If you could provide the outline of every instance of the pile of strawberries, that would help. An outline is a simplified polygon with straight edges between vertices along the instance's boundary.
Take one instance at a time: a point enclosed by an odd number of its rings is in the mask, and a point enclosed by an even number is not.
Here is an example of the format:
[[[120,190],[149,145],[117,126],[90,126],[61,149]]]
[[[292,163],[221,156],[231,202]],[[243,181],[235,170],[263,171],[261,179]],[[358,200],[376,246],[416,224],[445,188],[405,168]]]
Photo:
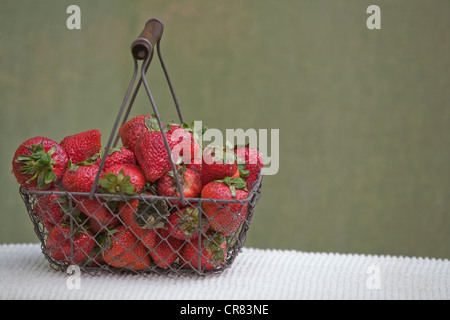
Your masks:
[[[182,268],[213,269],[225,261],[228,249],[245,219],[248,205],[246,201],[228,201],[246,199],[263,166],[263,158],[258,150],[245,146],[229,148],[206,147],[202,150],[191,128],[185,124],[168,124],[163,126],[166,140],[154,115],[139,115],[124,123],[118,131],[123,146],[109,149],[106,156],[102,150],[100,130],[95,129],[67,136],[58,143],[47,137],[34,137],[25,141],[17,148],[12,162],[13,172],[19,184],[29,190],[52,191],[36,194],[33,209],[34,214],[44,227],[45,247],[50,256],[57,261],[85,266],[108,265],[117,268],[140,270],[154,267],[169,268],[176,263]],[[172,162],[167,151],[167,145],[171,151]],[[180,199],[180,186],[185,200]],[[94,197],[88,196],[95,189]]]

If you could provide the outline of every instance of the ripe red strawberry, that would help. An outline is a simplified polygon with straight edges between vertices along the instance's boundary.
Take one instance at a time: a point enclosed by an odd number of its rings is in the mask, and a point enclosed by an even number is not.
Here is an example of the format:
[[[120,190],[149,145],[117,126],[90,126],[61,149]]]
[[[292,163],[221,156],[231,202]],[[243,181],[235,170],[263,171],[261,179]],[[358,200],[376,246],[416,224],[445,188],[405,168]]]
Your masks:
[[[121,139],[123,146],[127,147],[134,152],[134,148],[135,144],[139,137],[141,133],[148,131],[146,123],[146,119],[153,118],[149,115],[139,115],[124,123],[119,129],[119,135]]]
[[[105,170],[111,166],[117,164],[136,164],[136,160],[133,152],[129,149],[125,147],[122,147],[118,148],[114,148],[110,149],[107,156],[106,157],[104,165],[102,169],[103,170]],[[96,159],[96,163],[99,167],[100,165],[102,160],[102,156],[100,156]]]
[[[203,210],[213,230],[217,231],[225,235],[229,235],[237,230],[241,223],[242,223],[247,212],[248,203],[225,203],[204,201],[202,205]],[[231,178],[227,177],[222,180],[217,180],[209,183],[203,187],[201,194],[201,198],[207,198],[225,200],[243,200],[247,198],[249,193],[246,189],[246,182],[240,178]]]
[[[39,196],[33,210],[34,214],[44,223],[45,222],[50,224],[47,226],[52,226],[63,222],[66,216],[64,206],[67,202],[67,198],[58,194],[47,194],[45,195]],[[58,191],[60,190],[55,188],[49,191]]]
[[[239,164],[240,170],[240,174],[246,182],[246,186],[249,191],[252,187],[262,169],[264,165],[264,161],[262,153],[255,148],[246,146],[244,147],[240,147],[235,149],[236,156],[245,163]]]
[[[184,165],[179,167],[177,171],[180,182],[182,189],[183,195],[187,198],[194,198],[199,197],[202,189],[202,185],[199,172],[193,168],[189,168]],[[173,171],[170,171],[157,180],[157,187],[158,195],[162,196],[171,197],[180,197],[180,193],[177,186],[176,181],[174,177]],[[181,206],[181,201],[169,201],[171,204]]]
[[[238,168],[236,157],[233,151],[226,148],[219,148],[207,147],[203,153],[202,161],[201,174],[201,179],[203,186],[210,182],[214,180],[218,180],[235,175],[236,171]]]
[[[166,149],[162,134],[160,131],[146,131],[140,135],[136,143],[134,152],[137,160],[143,171],[146,178],[149,182],[154,183],[172,168],[169,156]],[[168,140],[170,149],[174,146],[170,136],[167,132],[166,136]]]
[[[78,210],[85,214],[88,218],[87,222],[91,229],[94,234],[102,232],[111,227],[115,227],[119,225],[120,221],[116,214],[114,214],[114,207],[117,207],[117,202],[113,201],[108,202],[100,198],[96,198],[90,199],[86,196],[75,196],[75,204]]]
[[[170,214],[167,233],[172,237],[176,239],[187,241],[188,240],[193,240],[197,239],[200,233],[199,230],[204,230],[201,232],[205,233],[209,230],[210,226],[206,219],[202,219],[199,227],[199,209],[196,207],[188,207],[177,210]]]
[[[101,133],[98,129],[93,129],[87,131],[64,137],[60,144],[66,152],[69,158],[75,164],[84,161],[89,158],[90,158],[99,152],[101,148]]]
[[[202,164],[202,160],[200,157],[200,160],[194,160],[189,164],[187,164],[187,167],[191,169],[196,170],[200,175],[201,173]]]
[[[88,222],[94,232],[99,232],[108,227],[117,225],[119,221],[117,217],[113,215],[104,200],[100,198],[89,199],[89,197],[77,195],[73,197],[76,201],[75,206],[89,218]],[[62,179],[62,186],[66,191],[75,192],[82,192],[86,193],[91,192],[99,168],[97,164],[89,164],[74,166],[68,168]]]
[[[121,225],[112,230],[107,232],[109,236],[109,240],[105,241],[102,256],[104,261],[110,265],[117,268],[125,268],[135,270],[143,270],[151,266],[151,262],[148,251],[133,233],[131,230]]]
[[[182,248],[185,242],[181,240],[165,235],[159,235],[159,233],[156,237],[156,243],[153,249],[149,253],[153,261],[158,267],[163,268],[168,268],[177,260],[181,253]]]
[[[91,253],[90,258],[91,259],[90,263],[87,263],[86,266],[91,267],[100,267],[106,264],[102,256],[102,250],[100,246],[98,245],[97,245]]]
[[[183,248],[180,259],[180,264],[185,268],[190,268],[204,271],[205,270],[212,270],[224,262],[227,255],[225,237],[219,233],[208,233],[208,236],[201,236],[201,246],[199,249],[197,240],[187,242]],[[200,257],[200,266],[199,263],[199,255]]]
[[[62,186],[66,191],[75,192],[90,192],[92,188],[95,181],[96,176],[99,169],[98,165],[94,164],[86,164],[82,165],[74,165],[67,169],[62,179]]]
[[[138,199],[133,199],[126,202],[121,202],[119,205],[119,215],[123,225],[130,229],[136,237],[138,237],[147,248],[151,249],[155,247],[157,239],[157,231],[162,228],[166,228],[166,218],[168,214],[167,205],[162,199],[148,205],[146,202],[142,202]]]
[[[103,171],[100,180],[99,178],[99,183],[102,188],[101,190],[103,193],[120,194],[132,195],[139,194],[143,191],[146,183],[146,180],[142,170],[138,165],[134,164],[116,164],[109,167]]]
[[[84,231],[76,230],[72,236],[70,227],[62,225],[58,225],[50,232],[46,241],[46,248],[49,252],[51,257],[56,260],[74,264],[79,264],[85,261],[91,254],[96,244],[94,237],[90,234]],[[72,257],[72,245],[74,254]]]
[[[60,180],[66,169],[69,159],[65,151],[57,142],[45,137],[33,137],[22,143],[17,149],[14,155],[12,163],[12,171],[15,176],[18,183],[23,186],[29,189],[50,189]]]
[[[182,163],[190,165],[195,165],[197,166],[201,164],[201,150],[200,146],[197,141],[195,141],[193,133],[193,129],[186,125],[181,126],[175,124],[171,124],[168,133],[171,139],[171,144],[173,144],[172,151],[173,156],[176,163]],[[195,159],[200,160],[195,163],[194,161]]]

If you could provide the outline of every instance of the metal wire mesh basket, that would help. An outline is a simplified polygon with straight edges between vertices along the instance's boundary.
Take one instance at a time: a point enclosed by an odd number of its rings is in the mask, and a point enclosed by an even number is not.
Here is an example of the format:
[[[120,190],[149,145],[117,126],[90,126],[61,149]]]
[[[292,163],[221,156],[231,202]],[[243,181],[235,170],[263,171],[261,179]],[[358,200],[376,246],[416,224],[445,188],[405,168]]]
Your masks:
[[[92,190],[88,192],[72,192],[55,189],[42,191],[20,187],[19,191],[34,226],[34,230],[40,241],[42,252],[52,268],[65,272],[70,265],[77,265],[83,272],[94,273],[101,271],[121,273],[152,274],[203,275],[214,273],[220,273],[231,265],[245,242],[254,211],[261,194],[262,174],[260,173],[245,197],[228,200],[207,198],[190,198],[183,195],[176,164],[171,156],[171,150],[165,133],[161,129],[165,147],[169,155],[171,166],[179,197],[160,196],[149,190],[135,195],[99,193],[98,182],[101,170],[105,163],[108,151],[118,143],[119,137],[117,133],[118,127],[126,122],[138,91],[143,84],[160,128],[164,126],[146,80],[146,74],[156,46],[159,59],[173,97],[180,121],[184,122],[171,82],[160,51],[160,41],[164,26],[157,18],[148,20],[138,39],[133,42],[131,48],[134,64],[134,72],[107,143]],[[216,220],[221,220],[221,227],[212,228]],[[141,61],[140,77],[136,84],[139,66],[137,61]]]

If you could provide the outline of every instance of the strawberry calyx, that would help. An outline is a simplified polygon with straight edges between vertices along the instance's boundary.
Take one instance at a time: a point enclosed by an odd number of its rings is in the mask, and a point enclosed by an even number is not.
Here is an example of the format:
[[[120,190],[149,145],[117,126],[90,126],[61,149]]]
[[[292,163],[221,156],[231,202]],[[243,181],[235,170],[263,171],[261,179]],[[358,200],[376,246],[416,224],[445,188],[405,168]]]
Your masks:
[[[196,231],[198,227],[199,223],[199,212],[198,207],[189,207],[187,208],[181,212],[177,212],[177,215],[180,217],[181,221],[179,226],[183,232],[187,239],[191,238],[192,236]],[[203,224],[204,224],[208,223],[206,219]]]
[[[141,228],[147,229],[158,228],[167,228],[167,218],[170,213],[167,203],[163,200],[157,200],[150,204],[144,201],[141,201],[140,200],[135,212],[133,214],[133,218],[137,225]]]
[[[196,128],[195,121],[194,121],[189,124],[184,122],[180,124],[178,124],[174,123],[169,126],[177,126],[183,129],[188,132],[192,133],[194,141],[199,142],[200,142],[203,135],[208,129],[207,127],[202,125],[202,126],[199,131],[197,127]]]
[[[118,230],[113,227],[109,227],[106,231],[99,234],[96,238],[97,242],[99,245],[99,251],[103,252],[103,251],[111,249],[113,240],[112,237],[114,234],[120,232],[119,230]]]
[[[142,193],[144,194],[157,195],[157,187],[155,183],[152,183],[148,181],[146,181],[146,185],[145,183]]]
[[[76,171],[78,168],[79,167],[84,166],[88,166],[96,164],[96,160],[98,156],[98,154],[95,155],[83,161],[77,163],[73,163],[71,159],[69,161],[67,167],[68,170],[72,171]]]
[[[246,164],[247,163],[239,163],[238,161],[238,168],[240,177],[246,178],[245,177],[249,176],[250,172],[250,170],[245,170]]]
[[[184,180],[185,174],[187,170],[187,165],[178,165],[177,170],[176,168],[177,174],[178,176],[182,185],[184,184]],[[175,176],[174,172],[171,170],[169,171],[165,174],[171,177],[171,178],[175,180],[176,179]],[[174,194],[178,194],[178,190],[175,184],[174,186],[174,190],[173,188]]]
[[[26,181],[28,184],[37,179],[37,188],[43,189],[49,184],[56,181],[57,177],[53,171],[53,167],[57,162],[51,157],[56,151],[56,147],[54,146],[46,152],[42,142],[39,144],[32,144],[29,146],[23,145],[30,151],[31,155],[18,155],[14,162],[20,163],[25,165],[20,167],[20,172],[27,175],[32,175],[32,177]]]
[[[211,157],[211,160],[215,163],[232,164],[238,160],[237,156],[232,148],[231,149],[227,142],[227,146],[225,147],[218,145],[211,144],[206,147],[204,152],[203,155],[205,157]]]
[[[161,127],[160,129],[159,123],[155,115],[153,114],[148,118],[146,118],[144,119],[144,123],[146,127],[149,131],[156,131],[161,132]],[[171,128],[170,125],[166,126],[163,125],[164,132],[168,132]]]
[[[103,178],[99,178],[99,183],[101,187],[101,192],[106,193],[114,194],[118,194],[135,195],[135,186],[131,182],[131,177],[124,174],[124,169],[121,169],[118,174],[111,172],[104,174]]]
[[[226,185],[230,188],[231,194],[231,195],[234,199],[236,196],[236,189],[238,189],[248,191],[247,189],[245,180],[240,177],[233,178],[231,177],[226,177],[220,180],[214,180],[215,183],[222,183]]]
[[[204,247],[211,255],[210,261],[217,265],[221,263],[225,260],[226,254],[224,247],[223,249],[223,245],[225,242],[225,236],[222,234],[218,232],[214,233],[215,234],[210,235],[203,240],[203,245]]]
[[[185,165],[178,165],[177,170],[177,174],[182,178],[186,172],[187,170],[187,166]],[[175,179],[175,176],[173,171],[171,170],[166,173],[166,174]]]
[[[107,155],[111,155],[116,152],[122,152],[122,148],[128,148],[126,147],[112,147],[110,148],[109,149]],[[97,160],[98,158],[102,159],[104,155],[106,150],[102,150],[94,155],[90,158],[89,159],[93,160]]]

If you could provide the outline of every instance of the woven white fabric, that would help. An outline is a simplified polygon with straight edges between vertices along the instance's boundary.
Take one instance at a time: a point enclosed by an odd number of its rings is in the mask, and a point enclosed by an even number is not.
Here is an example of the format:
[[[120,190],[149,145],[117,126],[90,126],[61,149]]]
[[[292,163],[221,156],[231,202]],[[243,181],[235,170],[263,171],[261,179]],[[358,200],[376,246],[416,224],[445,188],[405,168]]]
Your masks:
[[[51,269],[44,257],[38,244],[2,244],[0,248],[0,299],[178,299],[217,299],[238,300],[259,299],[263,300],[298,299],[416,299],[446,300],[450,298],[450,261],[446,259],[413,258],[407,257],[355,255],[326,253],[308,253],[296,251],[243,248],[231,267],[221,274],[202,277],[181,277],[154,275],[120,275],[103,273],[99,276],[80,274],[78,290],[73,276]]]

